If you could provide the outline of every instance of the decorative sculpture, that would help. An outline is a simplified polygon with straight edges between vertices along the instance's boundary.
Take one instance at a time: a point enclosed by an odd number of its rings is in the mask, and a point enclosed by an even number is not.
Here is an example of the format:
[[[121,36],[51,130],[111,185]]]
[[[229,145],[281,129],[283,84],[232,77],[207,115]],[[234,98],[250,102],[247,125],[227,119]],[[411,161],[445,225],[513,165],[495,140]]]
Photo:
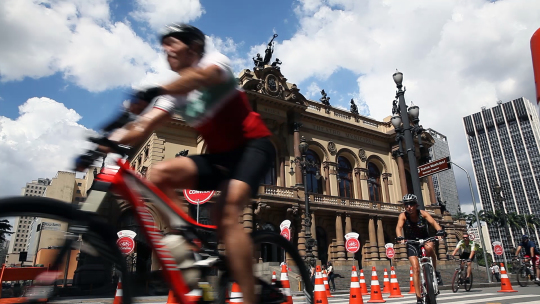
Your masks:
[[[327,97],[327,95],[325,91],[324,92],[324,88],[321,92],[322,97],[320,98],[320,102],[326,106],[330,106],[330,101],[329,103],[330,97]]]
[[[350,107],[350,111],[352,114],[359,115],[358,109],[353,99],[351,99],[350,103],[351,103]]]
[[[176,157],[186,157],[188,155],[189,151],[190,150],[185,149],[187,150],[183,150],[179,152],[174,156]]]
[[[257,53],[256,57],[254,57],[252,58],[255,66],[257,68],[262,68],[264,67],[263,60],[260,54],[261,53]]]
[[[277,65],[281,65],[283,63],[278,59],[280,58],[276,58],[274,62],[270,65],[273,67],[279,70],[281,68]]]
[[[265,54],[263,62],[262,61],[263,67],[269,64],[273,53],[274,47],[274,46],[273,42],[276,37],[278,37],[278,34],[274,34],[273,37],[268,44],[266,50],[265,49]]]
[[[398,105],[398,100],[395,100],[393,101],[392,114],[395,115],[400,113]]]

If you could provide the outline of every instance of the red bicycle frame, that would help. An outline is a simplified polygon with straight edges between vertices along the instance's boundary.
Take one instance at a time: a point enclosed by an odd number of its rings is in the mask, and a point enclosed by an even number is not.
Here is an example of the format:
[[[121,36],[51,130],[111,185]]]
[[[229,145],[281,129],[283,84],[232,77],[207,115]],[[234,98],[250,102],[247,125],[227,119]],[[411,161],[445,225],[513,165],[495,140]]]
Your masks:
[[[180,270],[177,265],[168,248],[161,242],[163,235],[155,225],[152,215],[148,212],[142,199],[145,196],[151,200],[162,212],[167,211],[166,213],[171,219],[171,223],[174,219],[181,226],[192,226],[207,230],[215,231],[217,227],[212,225],[206,225],[198,223],[183,211],[179,206],[174,203],[162,192],[156,187],[133,171],[130,168],[125,160],[120,159],[116,162],[120,169],[116,170],[104,167],[95,179],[95,183],[107,183],[111,185],[109,190],[123,197],[133,209],[133,213],[141,227],[143,234],[149,242],[151,248],[155,250],[159,262],[162,267],[163,275],[169,284],[174,293],[181,303],[188,304],[195,304],[195,302],[189,299],[184,295],[191,291],[185,283]],[[94,188],[90,193],[86,201],[82,206],[81,210],[91,212],[96,212],[103,201],[106,191],[102,191]]]

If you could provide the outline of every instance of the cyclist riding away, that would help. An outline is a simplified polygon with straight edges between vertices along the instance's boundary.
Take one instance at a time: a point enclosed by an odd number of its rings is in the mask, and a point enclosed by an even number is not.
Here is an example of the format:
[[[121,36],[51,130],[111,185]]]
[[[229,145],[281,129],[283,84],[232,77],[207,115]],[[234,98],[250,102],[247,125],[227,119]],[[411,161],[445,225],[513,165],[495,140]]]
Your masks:
[[[436,235],[441,239],[445,234],[444,230],[433,218],[430,214],[423,210],[418,210],[418,203],[416,195],[412,194],[406,194],[402,200],[406,211],[399,215],[396,229],[397,241],[403,244],[407,240],[426,239],[430,237],[428,230],[430,225],[434,227],[437,231]],[[420,285],[420,267],[418,257],[420,250],[420,245],[407,243],[407,255],[413,270],[413,281],[415,288],[417,300],[417,304],[423,304]],[[427,242],[424,246],[428,255],[432,258],[434,269],[436,270],[436,259],[435,246],[433,242]],[[439,285],[442,281],[439,271],[436,272]]]
[[[524,249],[524,256],[526,259],[530,258],[536,274],[535,282],[540,282],[540,250],[536,247],[534,242],[529,240],[529,235],[522,235],[522,241],[519,245],[517,249],[515,255],[517,259],[522,248]]]
[[[470,240],[468,232],[463,234],[463,239],[459,241],[455,249],[452,254],[454,257],[460,248],[463,251],[460,255],[460,259],[466,260],[467,266],[468,266],[466,280],[467,284],[470,280],[470,276],[472,271],[472,259],[474,258],[476,247],[477,246],[475,242]]]
[[[205,36],[198,28],[184,24],[169,24],[160,37],[171,69],[179,74],[180,78],[173,82],[163,86],[149,88],[138,93],[136,99],[150,103],[155,100],[153,108],[147,110],[132,123],[112,134],[109,139],[125,145],[135,145],[141,143],[159,126],[170,120],[175,113],[179,114],[186,122],[200,133],[207,147],[208,154],[176,158],[163,161],[153,166],[148,173],[148,179],[164,192],[175,203],[182,207],[182,202],[177,195],[176,189],[191,189],[203,191],[220,189],[222,191],[213,214],[214,223],[218,226],[218,236],[225,245],[230,269],[243,294],[244,304],[255,304],[255,280],[253,275],[252,254],[252,241],[238,221],[242,209],[258,191],[258,185],[270,167],[275,158],[275,149],[269,138],[271,134],[261,118],[250,106],[246,94],[237,87],[237,82],[231,69],[229,59],[220,53],[205,53]],[[110,152],[107,148],[102,147],[103,152]]]

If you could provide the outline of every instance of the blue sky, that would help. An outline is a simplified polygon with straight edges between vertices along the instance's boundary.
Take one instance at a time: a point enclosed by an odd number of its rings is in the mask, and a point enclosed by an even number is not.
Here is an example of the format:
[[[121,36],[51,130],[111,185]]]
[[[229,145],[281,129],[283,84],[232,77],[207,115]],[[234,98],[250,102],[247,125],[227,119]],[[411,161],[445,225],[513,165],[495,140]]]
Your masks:
[[[421,123],[426,128],[432,128],[448,136],[453,160],[473,173],[462,125],[462,117],[480,110],[481,106],[494,106],[498,100],[508,101],[522,96],[534,101],[534,86],[528,40],[540,25],[540,2],[533,0],[504,0],[495,2],[484,0],[457,1],[337,0],[304,0],[265,2],[257,1],[139,0],[130,1],[108,0],[5,0],[0,2],[0,108],[0,160],[0,170],[12,175],[0,174],[0,196],[18,194],[25,182],[41,177],[52,177],[56,171],[68,168],[74,155],[82,150],[85,131],[96,128],[116,111],[132,87],[164,82],[170,75],[156,39],[156,31],[167,22],[189,22],[202,29],[213,47],[230,57],[237,72],[253,66],[251,58],[262,51],[274,33],[278,34],[273,58],[280,57],[282,73],[309,98],[318,101],[321,88],[328,92],[332,105],[349,109],[349,101],[353,97],[362,113],[380,120],[389,115],[394,94],[393,73],[397,67],[404,73],[407,100],[413,100],[421,109]],[[465,205],[471,202],[468,187],[460,171],[456,172],[460,197]]]

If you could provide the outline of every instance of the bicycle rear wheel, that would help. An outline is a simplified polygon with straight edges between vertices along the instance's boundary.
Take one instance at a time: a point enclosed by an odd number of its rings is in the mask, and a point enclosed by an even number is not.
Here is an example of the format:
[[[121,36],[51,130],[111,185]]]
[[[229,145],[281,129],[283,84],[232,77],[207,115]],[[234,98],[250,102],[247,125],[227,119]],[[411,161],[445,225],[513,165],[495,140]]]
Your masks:
[[[473,281],[473,274],[471,271],[471,274],[469,278],[469,282],[465,281],[464,286],[464,287],[466,291],[470,291],[472,287]]]
[[[290,290],[294,299],[295,304],[305,303],[306,304],[313,304],[313,286],[311,283],[309,272],[302,258],[295,247],[288,241],[279,234],[265,231],[257,231],[252,234],[252,238],[255,250],[260,250],[264,244],[275,246],[277,247],[277,252],[284,251],[293,262],[295,266],[290,265],[289,280],[299,281],[303,290],[302,294],[293,292],[295,285],[291,283]],[[266,304],[278,304],[286,300],[287,294],[280,291],[281,285],[279,279],[276,285],[271,286],[271,279],[272,273],[270,268],[266,271],[262,271],[255,266],[263,264],[254,264],[254,272],[257,284],[261,285],[262,289],[261,297],[259,303]],[[228,270],[220,278],[218,294],[218,304],[224,304],[228,302],[235,302],[235,294],[231,297],[230,293],[234,280]],[[274,271],[279,275],[280,270],[276,267]],[[295,276],[292,272],[296,272]]]
[[[529,277],[527,268],[523,266],[521,266],[518,271],[516,275],[517,280],[518,284],[522,287],[526,287],[528,285]]]
[[[437,304],[436,300],[434,283],[435,284],[437,284],[433,276],[433,269],[432,265],[428,264],[425,264],[423,268],[425,282],[426,292],[426,304]]]
[[[132,304],[132,292],[130,288],[130,282],[125,261],[116,244],[117,237],[115,233],[116,229],[107,223],[97,215],[84,212],[77,209],[74,205],[45,197],[13,197],[11,198],[0,199],[0,218],[14,216],[25,216],[56,220],[67,224],[68,229],[65,233],[66,239],[59,241],[59,251],[54,257],[53,262],[47,271],[32,278],[32,281],[43,281],[47,283],[33,285],[28,292],[28,298],[13,298],[13,302],[5,298],[1,303],[33,303],[38,299],[47,301],[51,297],[56,295],[56,288],[51,285],[52,280],[55,284],[60,273],[65,271],[61,267],[71,251],[75,242],[73,237],[83,236],[79,247],[82,252],[89,251],[91,255],[97,255],[100,261],[105,261],[117,266],[122,274],[123,292],[123,303]]]
[[[456,270],[453,276],[452,285],[452,290],[455,294],[457,292],[460,286],[460,284],[461,272],[458,270]]]

